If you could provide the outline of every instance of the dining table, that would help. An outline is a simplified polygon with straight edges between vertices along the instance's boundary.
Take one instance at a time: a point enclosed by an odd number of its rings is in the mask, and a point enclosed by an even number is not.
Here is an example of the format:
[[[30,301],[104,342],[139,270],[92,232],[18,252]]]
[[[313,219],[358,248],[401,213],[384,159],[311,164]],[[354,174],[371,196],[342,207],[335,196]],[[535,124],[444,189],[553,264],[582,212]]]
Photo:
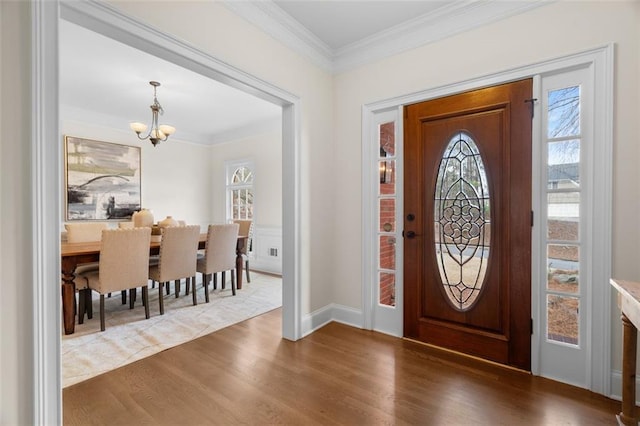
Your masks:
[[[618,303],[621,313],[621,320],[623,328],[622,391],[621,412],[616,415],[618,425],[638,426],[638,417],[636,411],[636,380],[637,330],[640,325],[640,283],[612,278],[609,284],[617,291],[618,299]]]
[[[101,241],[75,243],[61,242],[61,266],[62,280],[61,284],[62,302],[62,310],[65,335],[73,334],[75,330],[75,312],[74,308],[75,292],[75,271],[77,266],[84,263],[99,262]],[[236,252],[236,275],[237,289],[242,289],[242,283],[243,263],[242,252],[248,237],[239,235],[237,239]],[[159,240],[153,239],[150,243],[150,255],[159,254],[160,244]],[[198,248],[204,250],[208,233],[201,233],[199,239]]]

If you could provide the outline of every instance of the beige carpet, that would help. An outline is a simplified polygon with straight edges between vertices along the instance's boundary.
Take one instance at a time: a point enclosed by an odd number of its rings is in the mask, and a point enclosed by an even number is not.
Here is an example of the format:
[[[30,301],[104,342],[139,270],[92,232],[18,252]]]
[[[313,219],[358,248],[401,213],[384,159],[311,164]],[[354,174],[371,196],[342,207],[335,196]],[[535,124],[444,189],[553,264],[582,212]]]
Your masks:
[[[205,303],[200,273],[197,286],[198,306],[192,306],[192,295],[184,296],[184,281],[180,297],[176,299],[171,285],[172,294],[164,297],[165,315],[159,315],[158,298],[158,288],[149,289],[150,307],[150,319],[146,320],[139,290],[135,308],[131,311],[127,305],[122,305],[120,294],[105,299],[106,315],[106,330],[100,333],[99,305],[98,296],[94,293],[94,314],[92,319],[76,325],[74,334],[62,337],[61,347],[62,383],[66,387],[207,334],[282,306],[282,283],[279,277],[251,272],[251,283],[243,282],[243,289],[237,291],[236,297],[232,296],[229,281],[225,290],[218,289],[210,292],[210,303]]]

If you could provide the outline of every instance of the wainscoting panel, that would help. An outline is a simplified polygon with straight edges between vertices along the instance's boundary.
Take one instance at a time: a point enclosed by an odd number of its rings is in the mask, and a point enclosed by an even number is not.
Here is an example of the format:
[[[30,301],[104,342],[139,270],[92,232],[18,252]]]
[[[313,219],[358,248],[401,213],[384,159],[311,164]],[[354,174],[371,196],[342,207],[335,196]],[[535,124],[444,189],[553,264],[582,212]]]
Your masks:
[[[252,251],[249,260],[251,269],[277,274],[282,274],[282,229],[277,227],[259,227],[255,226],[254,231],[252,245]]]

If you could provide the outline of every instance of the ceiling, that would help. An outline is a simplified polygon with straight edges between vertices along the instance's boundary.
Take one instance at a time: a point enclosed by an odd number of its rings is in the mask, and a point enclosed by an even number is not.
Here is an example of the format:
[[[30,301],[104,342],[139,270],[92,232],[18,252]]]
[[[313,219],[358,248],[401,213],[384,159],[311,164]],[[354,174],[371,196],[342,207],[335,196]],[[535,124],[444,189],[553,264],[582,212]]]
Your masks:
[[[383,31],[421,15],[431,13],[453,2],[432,0],[424,1],[406,1],[402,0],[392,1],[350,1],[346,0],[338,1],[311,1],[289,0],[274,0],[275,4],[310,31],[334,51]]]
[[[152,79],[161,83],[157,95],[165,111],[159,123],[172,125],[178,129],[172,138],[206,145],[238,139],[263,131],[279,128],[281,121],[281,108],[258,98],[69,22],[60,20],[60,100],[62,117],[113,128],[127,129],[130,121],[151,122],[150,105],[153,99],[153,88],[148,84]],[[423,44],[541,4],[541,0],[459,0],[453,1],[323,0],[263,0],[251,1],[221,0],[225,6],[329,71],[334,72]]]
[[[164,110],[164,115],[160,116],[159,123],[173,125],[177,129],[172,138],[202,144],[209,144],[244,137],[251,128],[253,132],[277,128],[281,122],[281,108],[263,100],[161,59],[69,22],[62,20],[60,26],[60,100],[62,117],[103,126],[129,130],[129,122],[136,121],[149,125],[151,120],[150,106],[153,101],[153,88],[148,81],[155,80],[162,84],[157,90],[157,97]]]

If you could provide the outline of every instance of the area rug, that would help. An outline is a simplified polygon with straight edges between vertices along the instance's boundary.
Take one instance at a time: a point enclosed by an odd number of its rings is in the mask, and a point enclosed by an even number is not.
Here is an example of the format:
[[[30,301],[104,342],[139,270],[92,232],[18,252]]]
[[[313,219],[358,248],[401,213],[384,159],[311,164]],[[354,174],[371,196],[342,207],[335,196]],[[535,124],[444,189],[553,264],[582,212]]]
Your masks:
[[[159,315],[158,298],[158,288],[149,289],[150,319],[146,320],[139,290],[134,310],[129,310],[129,304],[122,305],[120,294],[105,299],[106,331],[100,332],[99,301],[94,293],[94,314],[92,319],[76,325],[74,334],[62,336],[61,347],[62,381],[64,388],[159,352],[282,306],[282,282],[280,277],[251,272],[251,283],[243,282],[243,288],[233,297],[228,281],[225,290],[213,290],[210,284],[210,303],[205,303],[204,292],[199,273],[197,287],[198,305],[192,306],[192,295],[184,295],[184,280],[180,297],[176,298],[171,284],[172,294],[164,296],[165,315]]]

